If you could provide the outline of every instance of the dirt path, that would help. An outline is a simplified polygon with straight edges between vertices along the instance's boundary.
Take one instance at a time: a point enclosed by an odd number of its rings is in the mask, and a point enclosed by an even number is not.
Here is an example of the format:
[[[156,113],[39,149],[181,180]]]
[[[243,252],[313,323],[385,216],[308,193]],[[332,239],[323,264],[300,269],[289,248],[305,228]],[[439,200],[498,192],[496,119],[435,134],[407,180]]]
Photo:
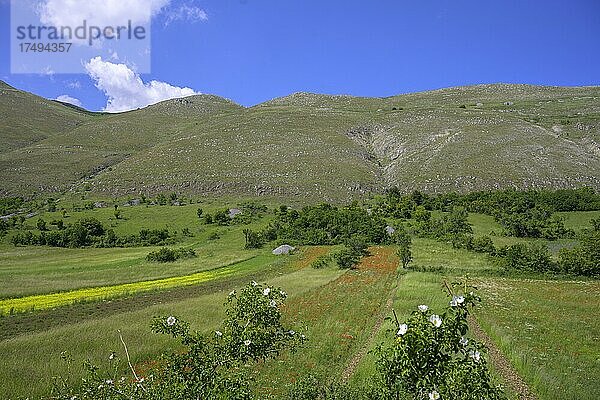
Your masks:
[[[471,331],[476,338],[487,346],[490,360],[498,374],[499,374],[508,388],[516,393],[519,400],[537,400],[537,397],[530,389],[510,363],[504,356],[499,349],[486,333],[482,329],[477,321],[473,316],[469,315],[468,321]]]
[[[369,350],[377,334],[381,328],[386,316],[390,313],[393,303],[393,294],[395,293],[396,285],[392,290],[388,299],[381,312],[377,321],[363,347],[352,358],[343,372],[341,379],[342,383],[347,383],[354,373],[356,369]]]
[[[389,293],[387,301],[382,307],[377,320],[364,344],[356,354],[351,359],[348,363],[341,376],[341,380],[344,384],[350,379],[365,356],[371,347],[376,337],[384,322],[387,315],[390,315],[392,308],[394,294],[398,286],[397,279]],[[392,274],[396,272],[399,260],[394,252],[381,252],[382,248],[373,247],[375,255],[364,259],[359,267],[360,268],[376,270],[382,273]]]

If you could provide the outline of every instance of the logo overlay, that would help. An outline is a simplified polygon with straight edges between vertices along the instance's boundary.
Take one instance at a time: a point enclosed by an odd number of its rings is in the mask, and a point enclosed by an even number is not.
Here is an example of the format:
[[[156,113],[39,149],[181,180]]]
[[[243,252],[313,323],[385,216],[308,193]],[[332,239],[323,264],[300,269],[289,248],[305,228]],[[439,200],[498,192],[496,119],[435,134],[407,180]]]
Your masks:
[[[127,7],[128,0],[122,0],[120,7],[108,9],[105,0],[70,1],[58,0],[11,0],[11,44],[11,74],[24,73],[48,74],[69,73],[85,73],[85,64],[95,57],[133,65],[138,73],[149,73],[151,65],[151,2],[137,2],[139,7]],[[139,3],[147,3],[140,7]]]

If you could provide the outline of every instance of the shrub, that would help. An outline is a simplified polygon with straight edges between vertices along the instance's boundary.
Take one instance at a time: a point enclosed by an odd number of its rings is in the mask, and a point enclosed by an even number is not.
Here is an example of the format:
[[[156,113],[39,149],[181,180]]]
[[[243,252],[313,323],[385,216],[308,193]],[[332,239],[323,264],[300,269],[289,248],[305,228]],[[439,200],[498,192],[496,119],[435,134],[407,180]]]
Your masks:
[[[107,400],[140,400],[219,399],[253,399],[251,388],[254,364],[275,357],[284,351],[294,350],[306,340],[303,334],[298,333],[282,324],[280,308],[287,296],[280,288],[259,285],[254,282],[238,292],[230,293],[225,303],[226,318],[219,329],[206,334],[190,331],[189,325],[175,316],[155,318],[152,324],[153,332],[169,335],[181,344],[176,352],[162,356],[162,360],[144,376],[140,376],[131,365],[132,377],[112,378],[108,379],[100,374],[97,367],[88,364],[88,375],[82,380],[80,389],[75,389],[66,383],[67,379],[57,379],[52,399]],[[119,362],[113,353],[110,358],[115,365]],[[113,369],[118,371],[118,364]]]
[[[192,249],[188,249],[182,248],[178,249],[174,249],[163,247],[157,251],[149,253],[146,257],[147,261],[166,263],[167,262],[173,262],[179,259],[186,258],[192,258],[196,257],[196,252]]]
[[[36,225],[38,229],[38,230],[42,231],[46,231],[48,229],[47,226],[46,221],[41,218],[40,217],[37,221]]]
[[[367,244],[384,243],[388,238],[385,231],[386,223],[382,218],[371,215],[364,209],[354,205],[348,207],[340,208],[327,204],[323,204],[316,206],[308,206],[299,211],[283,208],[278,211],[276,219],[271,226],[276,232],[278,241],[308,245],[327,245],[342,244],[364,240]]]
[[[311,267],[317,269],[319,269],[326,268],[329,264],[331,260],[331,256],[327,255],[323,255],[321,256],[320,256],[311,263]]]
[[[489,236],[482,236],[478,237],[475,237],[472,242],[471,249],[476,252],[492,254],[491,255],[495,254],[496,249],[492,240]]]
[[[461,400],[482,399],[492,400],[506,399],[501,388],[493,384],[484,354],[485,350],[484,345],[471,338],[467,339],[468,326],[467,321],[468,307],[473,306],[480,299],[471,292],[453,296],[450,304],[442,314],[436,315],[424,305],[419,306],[404,323],[395,325],[393,345],[387,347],[381,346],[375,351],[378,356],[377,368],[389,398],[397,398],[408,393],[415,399],[435,398]]]
[[[335,261],[339,268],[344,269],[350,269],[355,267],[359,263],[362,255],[347,247],[344,248],[333,253],[331,257]]]
[[[261,248],[264,244],[264,240],[261,234],[250,229],[244,229],[243,231],[245,238],[245,249],[252,249]]]
[[[344,245],[348,248],[354,253],[361,256],[365,256],[369,254],[368,249],[368,240],[365,235],[356,234],[352,234],[350,238],[344,240]]]
[[[221,238],[221,234],[219,232],[215,231],[208,236],[208,240],[212,241],[217,240]]]
[[[393,238],[395,242],[398,246],[397,254],[401,262],[403,268],[407,268],[409,263],[413,260],[411,249],[412,241],[411,237],[404,229],[399,229],[394,232]]]
[[[314,375],[310,374],[297,380],[290,388],[285,398],[289,400],[389,400],[385,393],[377,383],[373,382],[370,386],[364,387],[355,387],[348,384],[343,384],[336,382],[325,382]]]
[[[231,220],[229,216],[229,211],[228,209],[225,209],[218,211],[214,214],[213,218],[213,222],[221,226],[226,226],[230,224]]]
[[[572,249],[561,249],[559,253],[559,264],[561,271],[565,273],[593,277],[600,277],[600,230],[591,231],[586,229],[580,236],[580,243]]]
[[[546,244],[536,244],[528,245],[523,243],[519,243],[514,245],[504,247],[498,250],[497,255],[499,259],[500,266],[507,272],[515,271],[536,272],[557,272],[557,265],[552,261]]]

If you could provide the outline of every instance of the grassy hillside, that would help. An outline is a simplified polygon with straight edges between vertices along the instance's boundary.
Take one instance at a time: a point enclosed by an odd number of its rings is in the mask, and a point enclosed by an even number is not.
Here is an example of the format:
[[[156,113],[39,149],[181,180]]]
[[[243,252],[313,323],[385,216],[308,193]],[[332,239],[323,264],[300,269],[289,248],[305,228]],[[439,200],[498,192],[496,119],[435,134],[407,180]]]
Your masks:
[[[147,108],[120,114],[89,114],[12,89],[0,89],[2,105],[11,104],[10,112],[1,114],[0,131],[8,144],[0,159],[0,194],[23,194],[79,190],[85,181],[94,193],[112,196],[169,191],[208,195],[239,195],[341,201],[394,185],[432,192],[508,187],[571,187],[585,185],[600,188],[600,87],[547,87],[497,84],[452,88],[385,98],[367,98],[297,93],[246,109],[219,97],[205,95],[167,101]],[[30,128],[19,125],[28,105],[16,100],[24,98],[44,104],[48,109],[36,109]],[[65,127],[54,121],[55,111],[59,109]],[[16,136],[16,131],[27,131],[24,137]]]
[[[1,81],[0,82],[0,144],[0,154],[4,154],[17,149],[28,146],[59,133],[70,131],[90,118],[90,113],[79,111],[58,102],[44,99],[28,93],[20,91]]]

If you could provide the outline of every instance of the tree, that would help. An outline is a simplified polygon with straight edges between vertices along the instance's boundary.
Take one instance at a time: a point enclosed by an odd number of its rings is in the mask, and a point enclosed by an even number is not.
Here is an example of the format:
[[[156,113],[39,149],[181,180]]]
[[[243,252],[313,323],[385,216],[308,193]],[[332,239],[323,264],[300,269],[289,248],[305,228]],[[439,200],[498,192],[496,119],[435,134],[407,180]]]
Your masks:
[[[600,276],[600,230],[585,230],[579,235],[580,243],[572,249],[568,249],[564,248],[559,251],[559,264],[561,269],[564,273],[595,277]]]
[[[394,239],[398,247],[397,254],[402,264],[402,268],[407,268],[408,264],[413,260],[411,249],[412,240],[410,235],[403,229],[398,229],[394,234]]]
[[[248,249],[253,249],[262,247],[264,243],[263,239],[261,234],[250,229],[244,229],[243,232],[245,236],[245,248]]]
[[[464,233],[468,234],[472,233],[472,228],[468,221],[468,214],[467,210],[463,207],[453,207],[450,213],[444,217],[444,229],[446,234],[453,235]]]
[[[55,212],[56,210],[56,201],[52,198],[48,198],[47,201],[47,211],[50,212]]]
[[[47,226],[46,221],[41,218],[40,217],[37,221],[37,226],[38,230],[43,231],[49,230],[47,228]]]
[[[0,236],[3,236],[8,231],[9,227],[9,226],[5,219],[0,219]]]
[[[361,258],[361,254],[354,251],[348,247],[344,247],[344,248],[332,254],[332,258],[336,263],[340,269],[350,269],[355,267],[359,263]]]
[[[229,225],[231,221],[231,219],[229,216],[229,211],[228,209],[224,209],[216,212],[213,218],[213,221],[219,225],[224,226]]]
[[[353,234],[350,238],[345,241],[345,246],[349,248],[353,252],[361,257],[365,256],[369,254],[368,248],[367,237],[363,235],[359,234]]]

